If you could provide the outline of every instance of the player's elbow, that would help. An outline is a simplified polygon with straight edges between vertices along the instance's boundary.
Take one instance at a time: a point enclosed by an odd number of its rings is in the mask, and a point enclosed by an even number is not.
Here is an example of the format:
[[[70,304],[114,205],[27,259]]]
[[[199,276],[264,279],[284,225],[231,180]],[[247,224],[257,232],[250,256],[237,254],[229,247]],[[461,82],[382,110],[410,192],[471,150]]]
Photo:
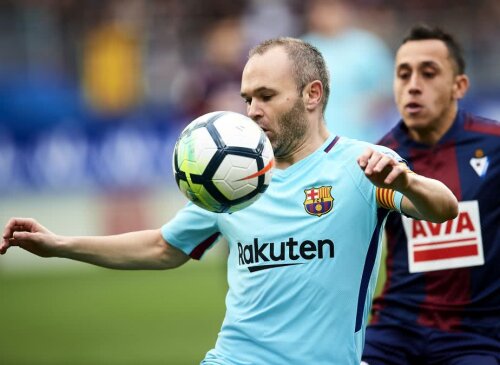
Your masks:
[[[442,223],[454,219],[458,216],[459,206],[458,201],[454,194],[447,186],[437,181],[434,187],[433,201],[434,209],[433,219],[430,220],[436,223]]]
[[[448,198],[440,204],[439,209],[440,207],[438,214],[435,215],[432,220],[435,223],[443,223],[449,220],[455,219],[458,215],[458,202],[454,195],[450,194]]]
[[[164,270],[176,268],[184,264],[189,260],[189,256],[180,250],[174,247],[167,242],[163,241],[158,256],[157,265],[156,269]]]
[[[458,216],[459,210],[458,202],[456,198],[452,196],[449,201],[448,206],[445,212],[444,217],[442,222],[454,219]]]

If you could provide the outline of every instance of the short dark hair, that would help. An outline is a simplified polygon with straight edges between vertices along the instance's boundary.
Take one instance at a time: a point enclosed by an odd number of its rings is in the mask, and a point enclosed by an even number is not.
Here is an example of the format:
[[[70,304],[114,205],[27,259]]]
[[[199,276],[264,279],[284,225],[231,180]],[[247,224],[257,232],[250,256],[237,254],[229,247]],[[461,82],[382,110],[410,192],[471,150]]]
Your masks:
[[[451,34],[446,32],[438,27],[432,27],[425,24],[419,24],[412,27],[409,31],[407,35],[403,40],[401,44],[411,41],[428,40],[440,40],[446,45],[450,57],[456,66],[456,72],[460,75],[465,73],[465,62],[461,45],[458,42]]]
[[[270,39],[263,42],[251,49],[249,53],[249,58],[257,54],[262,55],[270,49],[279,46],[284,47],[285,51],[292,62],[292,70],[299,94],[303,91],[304,87],[309,83],[315,80],[321,81],[323,85],[322,111],[325,111],[330,92],[330,79],[328,70],[324,59],[321,53],[317,48],[302,40],[289,37],[279,37],[281,38]]]

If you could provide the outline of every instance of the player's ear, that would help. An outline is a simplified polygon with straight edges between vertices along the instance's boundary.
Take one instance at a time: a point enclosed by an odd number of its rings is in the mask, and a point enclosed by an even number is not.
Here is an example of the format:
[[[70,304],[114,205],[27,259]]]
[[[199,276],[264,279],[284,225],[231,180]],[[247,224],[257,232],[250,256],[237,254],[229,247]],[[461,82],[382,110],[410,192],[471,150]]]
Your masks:
[[[456,100],[462,99],[465,95],[469,87],[469,80],[467,76],[468,75],[463,74],[455,76],[455,80],[453,88],[453,95]]]
[[[306,110],[311,111],[317,108],[321,102],[323,94],[323,86],[320,80],[314,80],[305,86],[302,95],[303,95],[304,103]]]

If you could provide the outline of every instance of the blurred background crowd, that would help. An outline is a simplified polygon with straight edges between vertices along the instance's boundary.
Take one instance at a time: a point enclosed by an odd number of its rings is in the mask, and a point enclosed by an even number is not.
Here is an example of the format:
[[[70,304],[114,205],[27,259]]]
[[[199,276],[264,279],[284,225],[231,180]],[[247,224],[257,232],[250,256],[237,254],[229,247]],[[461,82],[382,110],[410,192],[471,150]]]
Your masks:
[[[286,35],[307,39],[324,53],[331,71],[332,91],[326,118],[333,133],[375,142],[398,118],[391,96],[393,55],[406,30],[417,21],[440,25],[455,33],[464,45],[472,87],[464,103],[479,114],[498,119],[500,112],[500,2],[496,0],[420,0],[416,1],[372,0],[203,0],[1,0],[0,6],[0,195],[40,189],[65,190],[88,188],[131,188],[165,184],[170,178],[170,153],[179,131],[191,120],[207,111],[230,110],[245,113],[245,106],[239,95],[240,74],[250,47],[267,38]]]

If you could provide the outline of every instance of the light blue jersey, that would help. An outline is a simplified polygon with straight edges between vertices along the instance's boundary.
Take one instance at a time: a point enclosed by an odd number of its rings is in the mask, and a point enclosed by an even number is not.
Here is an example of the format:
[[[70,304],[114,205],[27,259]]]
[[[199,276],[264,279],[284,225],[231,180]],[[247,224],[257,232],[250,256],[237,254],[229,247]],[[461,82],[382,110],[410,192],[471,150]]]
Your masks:
[[[400,159],[395,153],[386,148],[344,138],[330,138],[317,151],[284,170],[275,170],[270,186],[260,199],[249,207],[232,214],[218,214],[205,211],[190,203],[171,221],[161,228],[164,239],[194,258],[199,258],[216,240],[220,232],[229,242],[227,308],[225,318],[214,349],[208,352],[202,364],[246,365],[265,364],[359,365],[364,339],[365,325],[377,277],[382,227],[390,207],[400,210],[402,194],[389,190],[375,188],[364,175],[355,160],[368,146],[382,150]]]

